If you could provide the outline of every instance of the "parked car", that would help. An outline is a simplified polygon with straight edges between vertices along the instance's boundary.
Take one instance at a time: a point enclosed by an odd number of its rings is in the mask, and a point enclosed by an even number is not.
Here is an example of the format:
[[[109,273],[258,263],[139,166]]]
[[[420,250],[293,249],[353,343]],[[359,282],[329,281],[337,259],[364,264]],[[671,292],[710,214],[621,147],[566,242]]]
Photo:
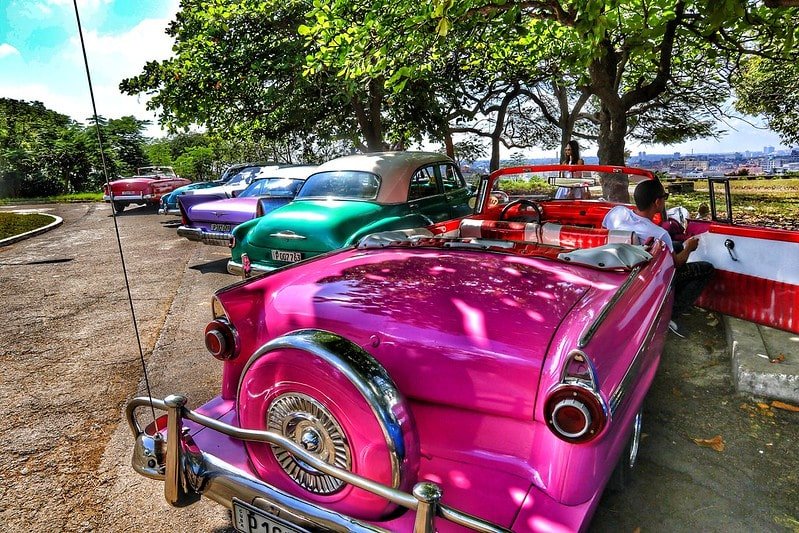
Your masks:
[[[218,200],[202,201],[203,196],[188,196],[179,198],[180,209],[182,217],[182,224],[177,230],[178,235],[193,241],[197,241],[212,245],[228,246],[233,227],[243,222],[270,212],[290,202],[296,195],[310,173],[316,170],[317,166],[292,166],[279,168],[269,167],[263,172],[259,173],[237,197]],[[195,200],[201,202],[192,205]]]
[[[188,179],[179,178],[171,167],[152,166],[139,168],[134,176],[113,181],[103,187],[104,201],[111,202],[116,213],[121,213],[128,205],[137,204],[158,206],[162,196],[181,186],[191,183]]]
[[[514,169],[503,169],[479,184],[476,214],[419,228],[388,230],[366,236],[354,246],[219,289],[212,300],[213,319],[205,329],[206,348],[224,364],[221,395],[194,411],[180,395],[157,401],[142,397],[131,402],[126,412],[135,436],[134,468],[145,476],[165,480],[167,500],[180,507],[203,495],[231,508],[234,528],[245,532],[251,523],[287,531],[463,531],[574,531],[586,528],[608,482],[622,485],[636,459],[641,434],[643,401],[656,372],[670,317],[674,268],[671,253],[660,240],[640,247],[631,232],[602,230],[597,223],[614,204],[596,201],[508,199],[503,205],[491,202],[495,182]],[[135,419],[136,409],[150,405],[169,412],[144,430]],[[635,176],[652,179],[645,170]]]
[[[167,215],[180,215],[177,198],[189,190],[198,189],[205,189],[221,185],[229,181],[238,172],[243,168],[251,164],[249,163],[231,165],[225,169],[218,180],[194,182],[176,189],[169,193],[162,196],[158,212],[160,214]]]
[[[179,215],[178,198],[190,191],[207,191],[227,184],[234,180],[235,176],[249,167],[262,166],[278,166],[278,163],[242,163],[232,165],[225,170],[218,180],[203,182],[197,182],[181,187],[162,197],[158,213],[165,215]],[[222,198],[229,197],[229,194],[220,194],[214,198]],[[214,194],[215,191],[210,191],[209,194]]]
[[[472,210],[468,205],[470,192],[456,164],[445,155],[425,152],[385,152],[341,157],[323,164],[307,180],[293,202],[266,215],[241,224],[233,230],[232,251],[227,271],[236,274],[248,274],[252,271],[263,272],[355,243],[364,235],[378,231],[418,227],[469,214]]]

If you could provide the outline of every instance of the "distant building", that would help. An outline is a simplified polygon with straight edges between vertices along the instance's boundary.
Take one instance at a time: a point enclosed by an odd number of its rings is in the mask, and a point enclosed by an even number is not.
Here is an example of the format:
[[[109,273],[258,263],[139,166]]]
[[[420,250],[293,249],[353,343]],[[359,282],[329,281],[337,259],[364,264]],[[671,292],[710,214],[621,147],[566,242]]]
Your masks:
[[[707,159],[689,158],[675,160],[671,164],[672,168],[678,171],[680,170],[685,171],[703,171],[708,169],[709,163]]]
[[[774,153],[775,149],[773,146],[765,146],[763,149],[763,153],[766,155]]]

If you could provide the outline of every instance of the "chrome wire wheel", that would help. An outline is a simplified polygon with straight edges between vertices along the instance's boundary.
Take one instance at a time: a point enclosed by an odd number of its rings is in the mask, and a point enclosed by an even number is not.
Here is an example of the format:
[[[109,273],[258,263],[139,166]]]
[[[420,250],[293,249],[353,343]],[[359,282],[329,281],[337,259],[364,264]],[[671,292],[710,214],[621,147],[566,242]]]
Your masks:
[[[267,415],[267,425],[269,430],[281,434],[325,462],[343,469],[351,470],[351,454],[347,438],[336,419],[324,406],[309,396],[298,393],[287,393],[276,398],[269,407]],[[296,458],[284,449],[273,445],[272,450],[276,459],[286,474],[296,483],[310,492],[322,495],[334,494],[344,486],[344,482],[321,472],[304,462]]]

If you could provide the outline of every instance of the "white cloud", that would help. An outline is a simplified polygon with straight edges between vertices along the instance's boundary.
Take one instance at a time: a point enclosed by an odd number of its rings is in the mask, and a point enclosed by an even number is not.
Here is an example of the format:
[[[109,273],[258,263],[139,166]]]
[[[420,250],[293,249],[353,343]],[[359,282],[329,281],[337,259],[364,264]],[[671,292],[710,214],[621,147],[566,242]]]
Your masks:
[[[167,59],[171,54],[172,40],[165,33],[165,29],[178,9],[177,1],[173,1],[174,10],[164,19],[145,19],[128,31],[114,35],[105,35],[95,30],[83,31],[98,114],[109,119],[129,115],[156,123],[157,119],[152,111],[146,110],[147,96],[130,96],[121,94],[118,87],[122,79],[138,74],[147,61]],[[80,39],[74,35],[64,46],[58,54],[45,60],[24,65],[30,73],[25,79],[0,75],[0,96],[30,101],[39,100],[47,107],[83,123],[92,115],[92,107],[81,47]],[[146,135],[155,136],[164,134],[155,124],[146,131]],[[49,5],[57,5],[58,1],[50,0]],[[95,5],[98,0],[88,0]]]
[[[0,58],[15,55],[21,55],[18,49],[13,46],[7,43],[2,43],[0,46]]]

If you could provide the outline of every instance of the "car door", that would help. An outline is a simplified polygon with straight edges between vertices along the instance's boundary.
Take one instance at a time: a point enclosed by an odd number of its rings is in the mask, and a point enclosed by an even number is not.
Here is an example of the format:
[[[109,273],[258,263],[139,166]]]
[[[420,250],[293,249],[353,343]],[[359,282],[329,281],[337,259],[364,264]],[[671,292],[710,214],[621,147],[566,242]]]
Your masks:
[[[709,225],[707,232],[701,235],[699,247],[690,257],[689,261],[702,260],[711,262],[717,270],[698,301],[700,306],[749,321],[780,329],[799,333],[799,248],[799,232],[771,228],[734,225],[714,222]]]
[[[726,204],[726,218],[717,216],[714,198],[714,180],[710,180],[712,219],[708,221],[690,220],[688,226],[689,233],[700,233],[699,248],[690,255],[689,261],[707,261],[713,264],[716,271],[697,302],[699,306],[749,321],[783,330],[799,333],[799,249],[799,232],[774,228],[733,224],[731,216],[731,203],[728,179],[716,179],[717,184],[725,185]]]
[[[439,176],[441,172],[437,172],[437,165],[428,165],[418,169],[411,178],[408,195],[408,207],[411,212],[423,214],[433,222],[438,222],[450,219],[450,207],[443,192]]]
[[[465,181],[455,165],[447,163],[443,163],[436,166],[436,171],[442,186],[445,199],[449,207],[450,214],[450,218],[459,218],[471,214],[473,210],[468,204],[470,193]]]

